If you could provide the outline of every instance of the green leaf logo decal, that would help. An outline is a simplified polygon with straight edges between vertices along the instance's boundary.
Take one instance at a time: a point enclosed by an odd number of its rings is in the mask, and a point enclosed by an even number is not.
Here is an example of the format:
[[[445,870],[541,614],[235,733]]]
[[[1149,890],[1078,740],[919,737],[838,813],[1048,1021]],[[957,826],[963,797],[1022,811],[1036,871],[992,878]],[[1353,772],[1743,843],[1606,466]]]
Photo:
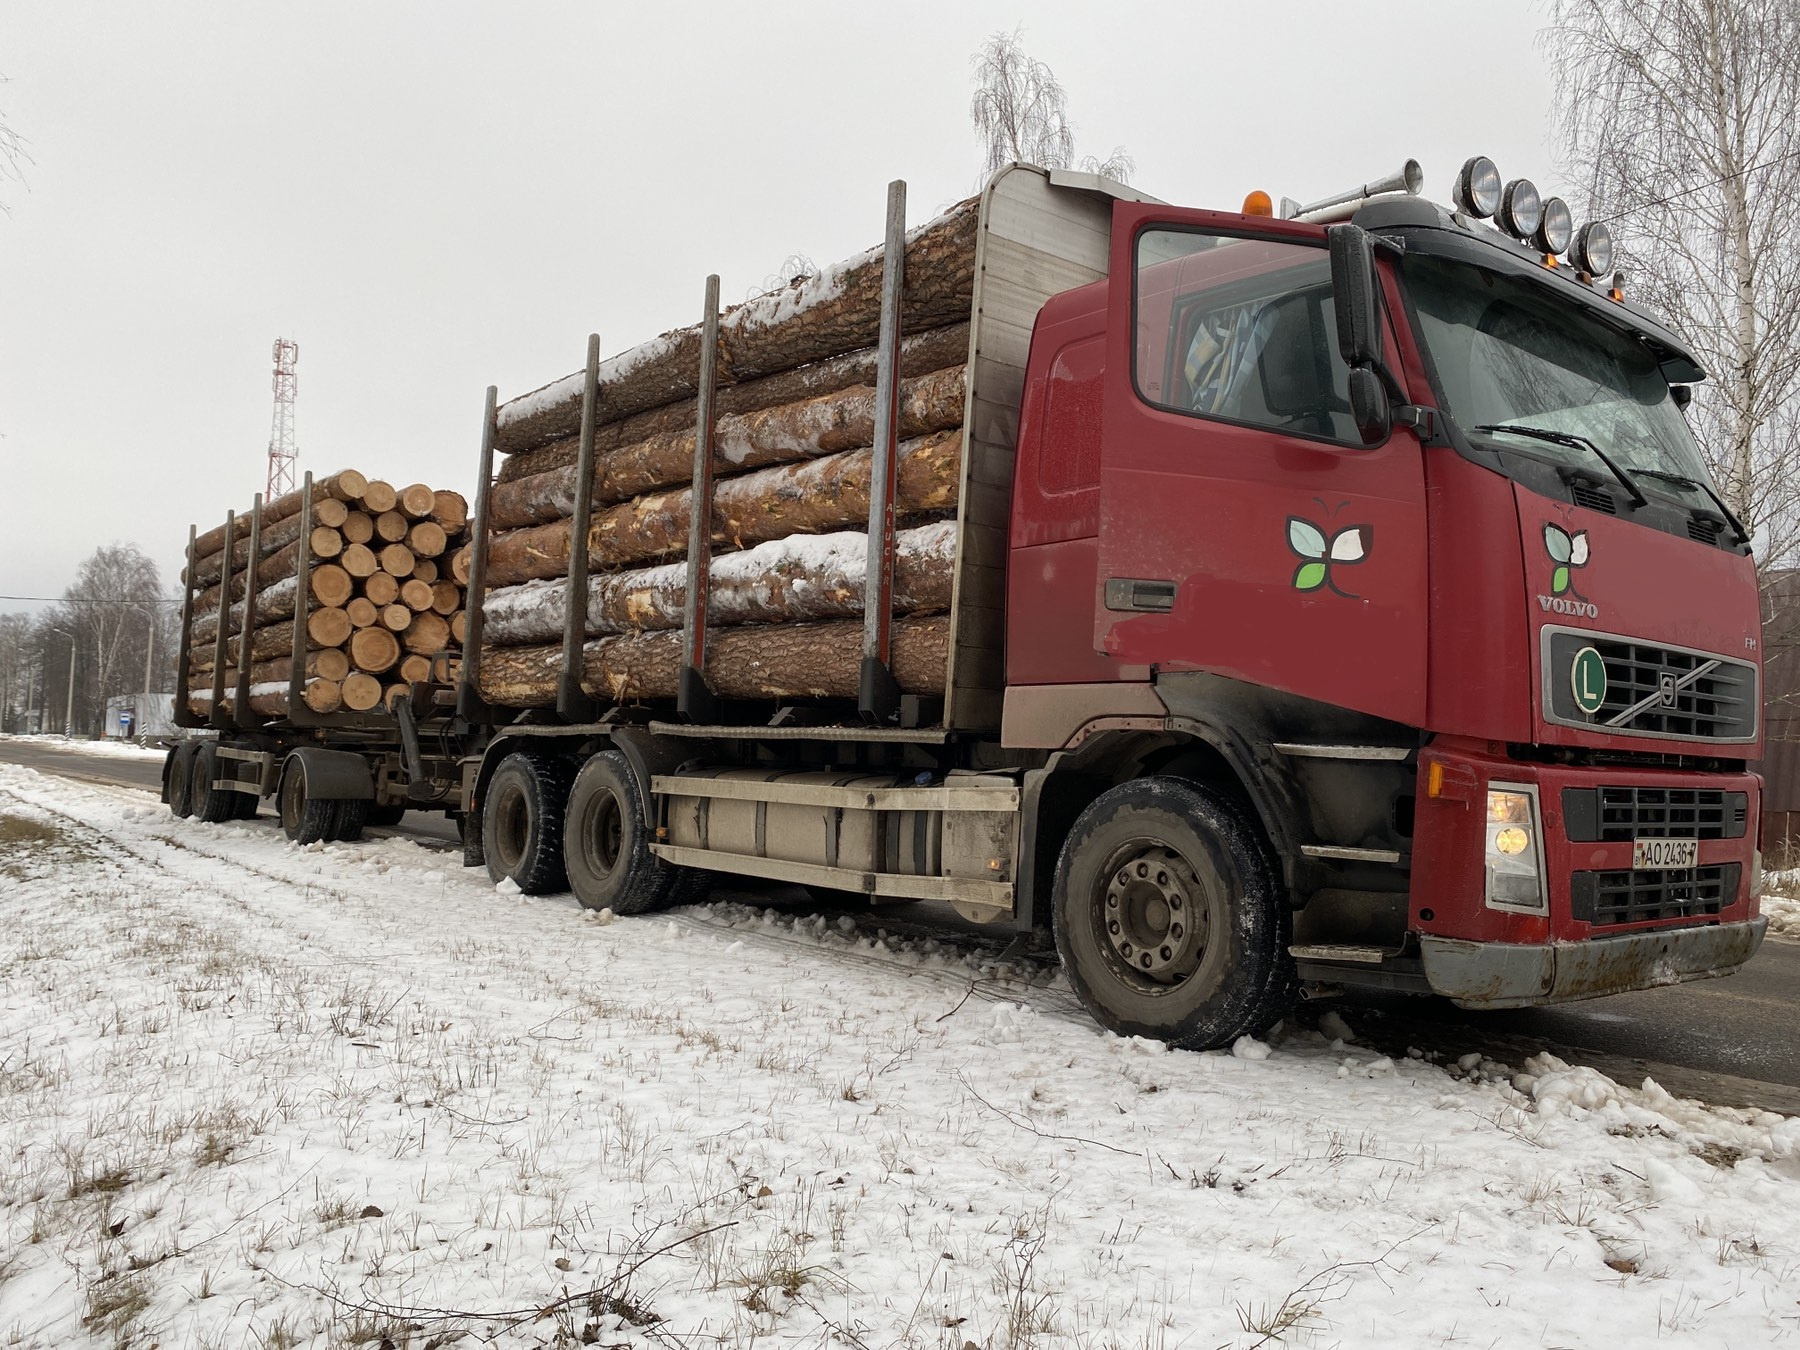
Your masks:
[[[1582,531],[1571,534],[1554,524],[1546,522],[1543,533],[1545,545],[1550,558],[1557,565],[1553,571],[1551,585],[1553,595],[1569,594],[1579,599],[1586,599],[1572,588],[1573,570],[1585,567],[1590,557],[1587,533]]]
[[[1328,537],[1322,527],[1300,517],[1289,517],[1287,521],[1287,540],[1291,551],[1301,560],[1292,578],[1292,585],[1297,591],[1310,592],[1324,588],[1347,598],[1360,598],[1338,586],[1333,577],[1333,567],[1358,563],[1366,558],[1372,546],[1373,526],[1366,524],[1349,526]]]

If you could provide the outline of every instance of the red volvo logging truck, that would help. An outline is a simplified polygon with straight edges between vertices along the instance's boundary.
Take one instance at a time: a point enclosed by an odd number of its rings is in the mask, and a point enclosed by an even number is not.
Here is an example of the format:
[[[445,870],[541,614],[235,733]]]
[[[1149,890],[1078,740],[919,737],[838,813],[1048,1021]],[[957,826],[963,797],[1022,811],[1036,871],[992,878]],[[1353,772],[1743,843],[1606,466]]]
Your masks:
[[[1567,208],[1476,159],[1463,169],[1452,209],[1416,197],[1416,172],[1277,217],[1256,193],[1243,213],[1174,208],[1092,176],[1013,166],[985,187],[977,233],[948,657],[942,695],[899,697],[889,673],[881,541],[893,535],[880,458],[896,441],[877,432],[862,699],[733,702],[708,695],[704,599],[689,605],[681,698],[614,703],[581,686],[588,509],[579,497],[557,706],[520,715],[483,702],[481,607],[472,608],[457,727],[466,749],[457,799],[472,860],[535,891],[571,887],[583,904],[634,913],[699,891],[708,873],[766,877],[877,899],[947,900],[968,918],[1024,929],[1049,924],[1073,987],[1105,1027],[1191,1046],[1221,1046],[1278,1018],[1299,990],[1359,986],[1432,993],[1483,1009],[1571,1000],[1735,971],[1757,948],[1760,673],[1758,594],[1747,534],[1716,495],[1682,412],[1700,368],[1677,336],[1623,299],[1603,226],[1572,232]],[[892,409],[903,279],[889,266],[878,390]],[[471,592],[481,596],[496,417],[490,390]],[[693,499],[706,520],[710,473],[697,462]],[[592,477],[592,416],[585,416],[580,475]]]

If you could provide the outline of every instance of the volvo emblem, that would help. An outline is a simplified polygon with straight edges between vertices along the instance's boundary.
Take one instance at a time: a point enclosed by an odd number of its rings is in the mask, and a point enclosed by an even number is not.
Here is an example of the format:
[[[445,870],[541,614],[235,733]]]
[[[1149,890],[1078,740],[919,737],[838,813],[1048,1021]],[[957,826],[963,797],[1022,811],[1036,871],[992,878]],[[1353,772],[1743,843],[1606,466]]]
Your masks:
[[[1662,708],[1673,709],[1677,705],[1678,683],[1676,675],[1668,670],[1659,674],[1659,703]]]

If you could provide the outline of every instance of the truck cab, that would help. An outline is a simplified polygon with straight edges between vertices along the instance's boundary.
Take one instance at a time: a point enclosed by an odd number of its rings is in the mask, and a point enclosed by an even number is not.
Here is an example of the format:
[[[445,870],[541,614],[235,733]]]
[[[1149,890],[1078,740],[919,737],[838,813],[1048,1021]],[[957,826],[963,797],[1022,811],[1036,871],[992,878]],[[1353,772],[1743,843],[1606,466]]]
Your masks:
[[[1121,787],[1151,777],[1199,784],[1226,825],[1260,833],[1286,914],[1266,942],[1286,948],[1300,982],[1440,993],[1467,1007],[1508,1007],[1581,998],[1735,971],[1762,940],[1756,900],[1761,621],[1749,538],[1716,493],[1682,410],[1701,369],[1678,338],[1572,259],[1481,222],[1469,202],[1452,209],[1394,192],[1307,220],[1115,202],[1106,278],[1052,296],[1038,313],[1023,383],[1009,540],[1004,744],[1051,750],[1068,770]],[[1188,1003],[1180,989],[1207,972],[1206,933],[1178,920],[1208,889],[1208,858],[1182,857],[1139,810],[1137,830],[1108,821],[1116,847],[1084,870],[1063,856],[1056,906],[1076,988],[1123,1029],[1154,1029]],[[1202,1000],[1193,1025],[1224,1025]]]

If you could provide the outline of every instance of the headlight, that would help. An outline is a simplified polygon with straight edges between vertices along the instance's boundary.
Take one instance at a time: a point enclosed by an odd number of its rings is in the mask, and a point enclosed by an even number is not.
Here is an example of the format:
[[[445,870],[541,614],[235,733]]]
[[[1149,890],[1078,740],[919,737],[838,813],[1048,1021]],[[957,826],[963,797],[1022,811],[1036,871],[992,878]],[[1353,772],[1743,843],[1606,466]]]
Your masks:
[[[1529,239],[1537,230],[1542,218],[1542,203],[1538,190],[1530,180],[1520,178],[1507,183],[1502,193],[1498,217],[1499,224],[1508,233],[1521,240]]]
[[[1502,182],[1497,166],[1487,156],[1475,156],[1466,161],[1459,173],[1454,191],[1454,199],[1460,211],[1476,219],[1485,219],[1492,216],[1500,205]]]
[[[1575,234],[1570,258],[1580,270],[1596,277],[1600,276],[1611,268],[1613,261],[1613,245],[1609,229],[1603,222],[1588,222]]]
[[[1532,241],[1540,251],[1550,255],[1561,255],[1570,245],[1573,229],[1571,212],[1566,202],[1558,197],[1550,197],[1543,202],[1541,219]]]
[[[1535,796],[1527,790],[1490,787],[1487,796],[1487,817],[1485,827],[1485,899],[1490,906],[1541,911],[1546,908],[1541,840]]]

